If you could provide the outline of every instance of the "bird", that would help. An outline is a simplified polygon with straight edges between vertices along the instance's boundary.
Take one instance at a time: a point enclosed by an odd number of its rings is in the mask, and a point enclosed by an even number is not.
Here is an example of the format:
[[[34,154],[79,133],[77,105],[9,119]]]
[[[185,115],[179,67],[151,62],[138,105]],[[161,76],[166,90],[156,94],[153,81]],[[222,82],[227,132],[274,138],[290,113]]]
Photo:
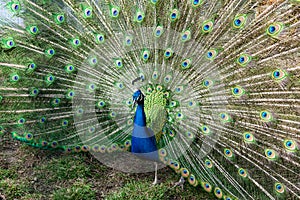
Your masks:
[[[145,168],[155,165],[156,172],[161,165],[170,167],[181,179],[176,185],[190,184],[203,192],[212,193],[216,199],[300,199],[300,29],[300,0],[118,0],[82,0],[78,1],[64,0],[11,0],[1,4],[0,25],[0,135],[9,134],[14,139],[41,150],[58,151],[68,153],[89,152],[96,156],[106,156],[106,163],[127,161],[119,168],[132,168],[138,161],[129,161],[133,157],[142,158]],[[133,172],[143,172],[139,163]],[[113,155],[123,155],[122,158],[113,159]],[[158,182],[156,174],[154,184]]]

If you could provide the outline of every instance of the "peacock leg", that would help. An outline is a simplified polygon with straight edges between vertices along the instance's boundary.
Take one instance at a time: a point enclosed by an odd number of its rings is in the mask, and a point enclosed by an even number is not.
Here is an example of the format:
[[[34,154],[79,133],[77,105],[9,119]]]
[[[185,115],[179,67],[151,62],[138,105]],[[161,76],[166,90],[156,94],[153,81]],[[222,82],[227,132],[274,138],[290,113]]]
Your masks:
[[[174,186],[173,187],[173,188],[179,186],[181,186],[182,189],[182,191],[184,186],[185,180],[181,175],[181,177],[178,182],[176,182]]]
[[[157,171],[158,165],[155,161],[155,178],[153,183],[151,184],[156,185],[157,183]]]

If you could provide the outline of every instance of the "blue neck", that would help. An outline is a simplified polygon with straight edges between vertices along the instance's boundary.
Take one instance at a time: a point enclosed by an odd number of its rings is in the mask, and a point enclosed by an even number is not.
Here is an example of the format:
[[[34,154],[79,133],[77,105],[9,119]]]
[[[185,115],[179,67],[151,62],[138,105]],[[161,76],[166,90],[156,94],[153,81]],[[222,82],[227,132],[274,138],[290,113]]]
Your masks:
[[[138,104],[135,115],[134,120],[134,124],[144,127],[146,126],[146,116],[144,110],[144,104]]]

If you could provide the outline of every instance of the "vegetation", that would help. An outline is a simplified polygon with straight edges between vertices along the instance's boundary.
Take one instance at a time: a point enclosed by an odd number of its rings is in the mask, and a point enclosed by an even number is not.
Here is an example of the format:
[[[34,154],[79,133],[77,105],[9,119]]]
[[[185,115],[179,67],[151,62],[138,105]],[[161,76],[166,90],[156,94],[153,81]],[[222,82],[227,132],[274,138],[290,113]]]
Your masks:
[[[174,183],[180,178],[171,169],[165,168],[159,171],[159,184],[152,187],[154,173],[140,174],[126,174],[104,166],[97,160],[87,153],[85,154],[66,154],[49,151],[43,151],[29,147],[11,139],[8,135],[0,137],[0,198],[8,200],[13,199],[29,200],[52,199],[64,200],[65,199],[79,200],[106,199],[111,200],[118,199],[214,199],[213,195],[207,193],[199,187],[193,187],[186,183],[183,192],[180,187],[173,188]]]

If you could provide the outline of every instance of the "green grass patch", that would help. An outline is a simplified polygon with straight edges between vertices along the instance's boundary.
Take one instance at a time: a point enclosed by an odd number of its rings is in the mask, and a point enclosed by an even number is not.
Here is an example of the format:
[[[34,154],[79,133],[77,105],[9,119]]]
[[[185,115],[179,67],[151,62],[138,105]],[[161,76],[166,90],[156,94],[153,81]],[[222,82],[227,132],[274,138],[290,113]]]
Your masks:
[[[56,200],[62,200],[62,199],[66,200],[70,199],[71,200],[91,200],[96,199],[96,194],[94,190],[92,189],[91,185],[86,183],[82,181],[78,181],[80,182],[76,182],[71,186],[67,188],[60,189],[54,192],[51,198],[51,199]]]
[[[117,191],[109,194],[106,197],[107,200],[120,200],[131,199],[140,200],[149,199],[153,200],[164,199],[190,199],[188,200],[195,199],[214,199],[214,196],[211,194],[206,192],[200,188],[200,186],[195,187],[191,186],[187,183],[184,184],[184,191],[179,187],[173,188],[174,183],[172,182],[173,178],[167,181],[153,186],[149,180],[133,180],[126,184],[121,188]],[[166,175],[169,176],[174,176],[172,175]]]
[[[53,159],[41,166],[39,166],[35,168],[36,174],[38,174],[38,178],[47,180],[49,182],[55,182],[64,180],[68,180],[82,178],[91,177],[91,174],[90,167],[86,162],[85,164],[84,159],[83,159],[77,156],[67,156],[65,155],[58,159]]]
[[[17,178],[17,173],[15,169],[14,168],[6,169],[2,169],[0,166],[0,181],[6,179],[6,178],[13,179]]]
[[[6,194],[5,195],[7,199],[19,199],[23,196],[28,192],[28,188],[26,186],[23,182],[19,182],[15,180],[9,179],[5,179],[0,181],[0,193]]]

